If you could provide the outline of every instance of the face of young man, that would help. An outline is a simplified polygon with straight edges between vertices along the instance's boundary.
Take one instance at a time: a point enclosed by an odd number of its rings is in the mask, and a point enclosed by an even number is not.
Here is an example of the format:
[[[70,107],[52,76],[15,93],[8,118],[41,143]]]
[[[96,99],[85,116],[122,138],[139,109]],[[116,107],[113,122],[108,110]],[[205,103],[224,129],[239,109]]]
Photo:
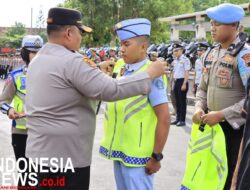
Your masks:
[[[205,50],[198,50],[197,53],[198,57],[200,57],[207,51]]]
[[[144,41],[139,40],[140,37],[136,37],[134,38],[128,39],[121,42],[121,55],[125,62],[125,63],[130,64],[136,63],[141,61],[146,58],[147,43]]]
[[[234,34],[235,36],[236,31],[236,27],[235,24],[222,24],[212,20],[210,23],[211,23],[211,35],[213,39],[215,42],[224,43],[231,39]]]
[[[153,55],[150,56],[150,60],[152,61],[156,61],[158,57],[158,56],[153,54]]]
[[[181,48],[177,48],[173,50],[173,57],[175,58],[179,58],[182,54],[183,50]]]
[[[109,53],[109,54],[111,57],[115,57],[116,53],[114,50],[110,50]]]

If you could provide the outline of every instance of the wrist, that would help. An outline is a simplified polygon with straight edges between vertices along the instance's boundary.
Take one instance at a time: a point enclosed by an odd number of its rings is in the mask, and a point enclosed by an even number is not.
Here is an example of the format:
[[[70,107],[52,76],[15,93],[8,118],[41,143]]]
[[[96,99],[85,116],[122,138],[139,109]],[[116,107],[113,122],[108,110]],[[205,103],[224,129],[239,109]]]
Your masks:
[[[221,111],[218,112],[218,113],[220,120],[220,121],[225,120],[225,117],[223,112]]]
[[[153,152],[151,156],[152,159],[157,162],[161,161],[163,158],[163,154],[161,153],[157,153]]]
[[[152,73],[150,69],[148,69],[147,71],[147,75],[148,74],[150,79],[153,80],[155,77],[153,71]]]
[[[6,114],[9,115],[9,111],[14,108],[10,107],[8,108],[10,109],[8,109]]]

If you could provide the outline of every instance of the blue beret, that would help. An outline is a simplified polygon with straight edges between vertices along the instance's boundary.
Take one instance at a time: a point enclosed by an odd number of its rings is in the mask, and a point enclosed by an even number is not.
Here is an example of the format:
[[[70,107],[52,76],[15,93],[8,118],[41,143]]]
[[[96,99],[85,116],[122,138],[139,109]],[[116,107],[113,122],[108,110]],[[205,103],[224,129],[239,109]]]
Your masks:
[[[130,19],[126,20],[120,22],[115,25],[114,29],[116,32],[118,37],[121,41],[129,39],[134,37],[141,36],[145,35],[150,36],[151,27],[151,23],[148,19],[142,18],[138,18],[134,19]]]
[[[210,8],[207,9],[206,12],[209,18],[220,23],[225,24],[229,24],[233,23],[238,22],[244,17],[245,13],[242,7],[240,7],[240,6],[228,3],[224,3],[214,7]]]

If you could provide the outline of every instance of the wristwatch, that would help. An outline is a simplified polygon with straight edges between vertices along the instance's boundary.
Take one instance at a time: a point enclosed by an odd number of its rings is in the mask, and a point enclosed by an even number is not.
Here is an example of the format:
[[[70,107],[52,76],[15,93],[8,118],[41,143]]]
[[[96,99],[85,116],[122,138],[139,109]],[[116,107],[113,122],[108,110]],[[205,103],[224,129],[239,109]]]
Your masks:
[[[157,161],[161,161],[163,158],[163,154],[161,153],[152,153],[151,157],[152,155],[152,159],[153,158]]]

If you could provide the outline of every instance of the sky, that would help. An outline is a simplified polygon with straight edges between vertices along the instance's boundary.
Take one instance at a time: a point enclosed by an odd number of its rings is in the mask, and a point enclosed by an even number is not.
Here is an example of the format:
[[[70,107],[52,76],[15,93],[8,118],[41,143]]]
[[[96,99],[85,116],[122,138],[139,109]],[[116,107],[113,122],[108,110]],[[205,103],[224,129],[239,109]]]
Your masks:
[[[23,23],[26,27],[31,27],[31,12],[33,12],[33,22],[32,26],[35,28],[38,15],[40,8],[43,12],[43,14],[46,22],[48,11],[51,7],[55,7],[56,6],[60,3],[64,3],[64,0],[0,0],[0,27],[6,27],[13,26],[17,20],[17,22],[19,22]]]

